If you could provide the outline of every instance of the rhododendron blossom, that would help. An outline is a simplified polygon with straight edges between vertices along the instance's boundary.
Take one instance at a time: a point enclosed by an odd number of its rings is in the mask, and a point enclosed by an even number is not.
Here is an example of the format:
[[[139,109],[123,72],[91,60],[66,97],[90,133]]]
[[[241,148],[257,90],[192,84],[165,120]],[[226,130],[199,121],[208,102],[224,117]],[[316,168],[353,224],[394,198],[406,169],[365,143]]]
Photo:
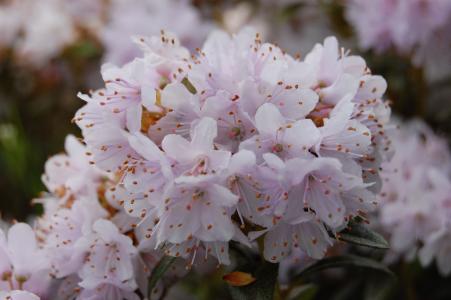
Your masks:
[[[451,167],[451,158],[446,141],[437,136],[423,123],[416,121],[404,125],[394,136],[396,153],[392,159],[382,165],[383,170],[381,174],[384,182],[383,188],[379,196],[381,203],[379,211],[379,220],[381,228],[390,233],[391,243],[391,257],[404,256],[408,261],[418,256],[423,266],[430,265],[435,258],[439,271],[444,275],[451,274],[451,258],[449,254],[450,219]]]
[[[233,239],[248,244],[247,239],[265,235],[265,258],[275,262],[290,254],[291,248],[299,247],[315,258],[321,258],[332,241],[328,234],[342,230],[352,216],[363,215],[375,207],[375,192],[379,188],[378,165],[391,154],[390,142],[385,131],[391,128],[389,124],[390,109],[381,98],[386,88],[384,78],[372,74],[361,57],[349,56],[332,36],[314,47],[304,60],[295,59],[274,45],[262,42],[259,35],[248,27],[233,37],[220,31],[212,33],[201,50],[190,57],[173,35],[163,32],[160,39],[143,37],[135,39],[145,54],[122,67],[103,67],[106,88],[81,97],[88,102],[76,115],[74,120],[81,128],[92,162],[118,180],[112,194],[131,216],[139,218],[136,227],[142,249],[162,249],[171,255],[187,257],[193,262],[201,249],[218,258],[228,250],[224,245]],[[250,233],[248,237],[241,230],[247,223],[260,225],[264,231]],[[170,49],[163,58],[159,51],[162,46]]]
[[[200,14],[187,0],[168,0],[164,1],[144,0],[135,1],[132,6],[128,1],[120,0],[113,0],[110,5],[109,10],[109,20],[99,33],[102,40],[106,48],[105,61],[117,64],[125,64],[141,54],[136,46],[131,42],[130,37],[136,35],[144,35],[149,36],[157,34],[163,29],[177,34],[183,45],[192,49],[200,46],[211,26],[209,23],[201,19]]]
[[[433,44],[435,48],[442,48],[437,45],[444,45],[443,49],[447,49],[450,41],[448,31],[451,14],[451,2],[444,0],[429,1],[417,0],[383,0],[377,1],[355,0],[350,0],[346,2],[347,8],[346,14],[348,19],[355,27],[361,48],[372,49],[378,52],[385,51],[393,48],[402,54],[408,55],[413,54],[416,63],[422,62],[431,58],[427,55],[429,51],[434,49],[429,45]]]
[[[361,57],[350,56],[332,36],[319,44],[302,60],[292,57],[274,45],[262,42],[259,34],[248,28],[232,36],[220,31],[213,32],[202,48],[191,54],[172,33],[162,31],[159,37],[137,36],[133,39],[144,53],[121,67],[106,63],[101,70],[105,88],[78,96],[86,102],[72,120],[81,128],[83,137],[80,141],[71,135],[66,138],[65,152],[47,160],[42,180],[49,191],[33,201],[43,205],[45,213],[36,220],[33,231],[28,225],[18,223],[10,229],[7,238],[0,236],[0,269],[7,291],[23,289],[46,299],[142,299],[144,295],[161,296],[165,287],[164,279],[150,290],[147,278],[164,255],[178,257],[178,261],[188,269],[204,264],[211,258],[219,265],[232,263],[229,254],[230,241],[250,249],[258,238],[264,258],[273,263],[300,253],[314,259],[321,259],[338,234],[355,215],[364,218],[376,206],[375,195],[380,185],[378,171],[381,163],[391,156],[390,125],[390,108],[381,98],[386,88],[384,78],[372,74]],[[166,278],[186,275],[175,267]],[[17,245],[22,242],[29,246],[22,249]],[[52,294],[46,293],[51,282]]]

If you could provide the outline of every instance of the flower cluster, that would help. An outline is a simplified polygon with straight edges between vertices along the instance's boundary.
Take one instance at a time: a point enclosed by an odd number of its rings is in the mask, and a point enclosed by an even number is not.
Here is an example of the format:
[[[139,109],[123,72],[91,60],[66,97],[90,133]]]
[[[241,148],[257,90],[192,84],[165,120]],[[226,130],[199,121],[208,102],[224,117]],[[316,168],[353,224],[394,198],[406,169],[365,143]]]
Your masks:
[[[379,196],[381,204],[379,211],[379,221],[381,227],[391,234],[391,251],[398,256],[403,256],[410,261],[418,255],[423,266],[427,266],[436,258],[438,270],[444,275],[451,274],[451,257],[449,252],[451,232],[451,158],[446,141],[438,137],[424,124],[418,121],[408,124],[393,137],[396,152],[390,162],[383,163],[381,175],[384,183],[382,190]]]
[[[35,295],[45,299],[136,299],[149,294],[146,278],[163,255],[182,257],[182,265],[189,267],[212,256],[220,264],[229,264],[228,246],[231,239],[251,248],[253,239],[262,239],[264,258],[276,263],[286,257],[298,255],[321,258],[333,242],[332,235],[342,229],[353,216],[364,216],[374,208],[379,187],[378,171],[380,164],[390,156],[391,144],[388,136],[390,109],[381,98],[386,88],[384,78],[372,74],[361,57],[347,55],[332,36],[319,44],[302,60],[290,56],[274,45],[262,42],[258,34],[249,28],[234,36],[216,30],[193,56],[172,33],[163,33],[159,36],[134,38],[145,54],[121,67],[106,63],[102,69],[105,87],[88,95],[79,94],[86,102],[73,119],[82,130],[84,144],[71,135],[66,138],[65,152],[48,159],[42,180],[49,191],[33,202],[43,204],[44,214],[35,221],[34,229],[23,223],[13,225],[6,236],[0,235],[0,287],[13,299],[35,299]],[[174,269],[172,276],[180,276],[184,272]],[[163,290],[157,286],[152,292],[157,295]]]
[[[113,198],[124,206],[126,214],[138,219],[135,230],[140,249],[163,249],[167,255],[186,257],[191,263],[201,256],[213,255],[221,263],[228,263],[228,241],[233,240],[246,244],[264,234],[264,255],[269,261],[276,262],[290,254],[292,248],[300,248],[310,256],[320,259],[332,241],[329,235],[342,229],[351,216],[362,215],[373,209],[379,185],[378,168],[391,152],[390,142],[385,131],[389,128],[390,109],[381,98],[387,86],[383,78],[372,74],[361,57],[353,56],[339,47],[335,38],[331,37],[319,44],[302,60],[290,56],[274,45],[262,42],[259,35],[249,28],[232,37],[221,31],[214,32],[196,54],[191,55],[172,34],[162,32],[160,37],[135,37],[145,54],[120,68],[107,63],[101,70],[106,87],[89,95],[79,95],[88,103],[76,113],[74,120],[81,129],[92,163],[117,179],[117,184],[109,190]]]
[[[49,0],[35,1],[30,0],[20,1],[13,0],[0,4],[0,25],[2,29],[2,34],[0,38],[0,48],[9,48],[14,49],[15,54],[19,57],[21,61],[25,61],[33,65],[42,66],[52,58],[58,54],[68,45],[74,42],[77,38],[78,33],[75,27],[74,19],[70,17],[70,12],[65,5],[64,1]]]
[[[104,60],[111,63],[118,64],[123,64],[128,62],[141,54],[138,48],[131,42],[130,37],[137,34],[148,36],[159,34],[160,30],[164,29],[175,33],[180,39],[182,44],[190,49],[194,49],[202,44],[211,26],[208,22],[202,20],[199,12],[186,0],[168,0],[164,1],[142,0],[134,1],[132,6],[128,0],[113,0],[109,8],[109,20],[99,33],[100,38],[102,41],[106,50]]]
[[[373,49],[379,52],[387,50],[392,47],[403,54],[410,54],[415,53],[417,57],[417,61],[422,60],[422,56],[425,48],[429,48],[429,44],[438,45],[449,45],[450,37],[448,33],[449,23],[451,15],[451,2],[444,0],[433,1],[413,0],[385,0],[377,1],[355,0],[349,0],[347,4],[347,15],[348,19],[355,27],[361,47],[365,49]]]
[[[205,21],[201,20],[199,12],[185,0],[171,0],[165,1],[143,0],[136,1],[132,6],[127,0],[114,0],[110,1],[96,0],[42,0],[38,1],[28,0],[12,0],[0,5],[0,24],[2,31],[0,38],[0,49],[11,49],[21,62],[25,62],[37,67],[41,67],[45,65],[52,59],[61,54],[64,49],[74,44],[79,40],[93,38],[101,41],[105,49],[105,59],[110,62],[121,64],[129,61],[140,54],[129,38],[135,34],[152,35],[157,34],[162,29],[168,29],[179,35],[183,44],[188,47],[193,48],[200,46],[211,26]]]
[[[142,293],[147,293],[144,279],[149,275],[150,268],[159,258],[149,251],[146,257],[138,255],[138,251],[130,237],[126,233],[130,232],[133,220],[126,215],[118,212],[119,205],[110,199],[105,189],[114,182],[112,178],[89,163],[85,148],[73,135],[66,138],[66,154],[55,155],[46,163],[43,181],[50,192],[35,201],[43,204],[46,213],[36,221],[34,232],[28,225],[21,223],[12,226],[9,230],[7,239],[2,238],[0,243],[2,268],[0,271],[2,275],[2,291],[26,290],[33,293],[44,299],[93,299],[93,294],[98,299],[139,299],[135,291],[139,289]]]

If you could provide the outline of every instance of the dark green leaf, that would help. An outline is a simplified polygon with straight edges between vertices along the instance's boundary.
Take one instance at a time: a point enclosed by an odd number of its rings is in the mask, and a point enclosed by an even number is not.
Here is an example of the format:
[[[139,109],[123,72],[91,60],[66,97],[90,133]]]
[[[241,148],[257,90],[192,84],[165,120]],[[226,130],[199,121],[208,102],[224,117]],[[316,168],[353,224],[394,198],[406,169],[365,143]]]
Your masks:
[[[382,249],[388,249],[389,245],[387,241],[379,234],[373,231],[362,224],[354,221],[348,222],[348,227],[342,231],[338,235],[339,240],[359,245],[364,246]]]
[[[149,297],[157,283],[160,279],[175,261],[178,258],[169,256],[164,256],[153,270],[150,277],[149,282],[148,291]]]
[[[338,256],[325,258],[319,261],[308,267],[295,277],[303,277],[327,269],[334,268],[355,267],[372,269],[384,272],[393,276],[393,273],[384,265],[374,260],[368,258],[351,255],[344,256]]]
[[[294,289],[293,289],[288,297],[289,300],[310,300],[314,299],[318,291],[318,286],[311,284],[307,284]]]
[[[256,280],[255,282],[246,286],[240,287],[228,286],[231,295],[233,300],[273,300],[278,273],[278,264],[274,264],[265,262],[254,272],[252,272]],[[245,270],[246,272],[249,270]]]
[[[380,300],[389,299],[390,293],[392,293],[394,288],[394,285],[395,281],[387,279],[388,278],[370,278],[373,280],[367,280],[364,291],[364,300]]]

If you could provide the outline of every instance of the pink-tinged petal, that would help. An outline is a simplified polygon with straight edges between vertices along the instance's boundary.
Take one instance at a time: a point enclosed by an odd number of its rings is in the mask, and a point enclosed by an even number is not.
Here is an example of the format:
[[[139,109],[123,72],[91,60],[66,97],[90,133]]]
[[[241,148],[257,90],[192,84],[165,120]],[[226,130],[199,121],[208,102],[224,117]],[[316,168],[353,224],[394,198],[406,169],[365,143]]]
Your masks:
[[[7,271],[10,271],[12,266],[11,267],[10,259],[8,254],[6,238],[4,233],[0,228],[0,274],[2,274]]]
[[[230,265],[229,251],[229,244],[225,242],[207,242],[203,243],[205,244],[206,251],[218,259],[219,264]]]
[[[326,169],[341,170],[342,165],[341,165],[340,161],[334,158],[329,158],[322,157],[318,158],[308,159],[303,159],[297,158],[289,160],[289,163],[287,163],[288,172],[292,175],[292,181],[294,184],[298,184],[302,182],[307,174],[319,170]]]
[[[283,74],[283,73],[287,66],[285,61],[283,60],[271,60],[265,64],[261,72],[260,76],[262,80],[266,83],[273,85],[276,85],[278,81],[280,81],[281,76],[279,75]],[[277,48],[273,48],[275,53],[276,49],[281,51]]]
[[[286,129],[284,133],[283,140],[284,144],[289,145],[288,151],[295,157],[299,155],[299,153],[305,153],[316,144],[320,141],[320,131],[310,119],[304,119],[296,122],[290,127]]]
[[[277,106],[280,111],[284,117],[290,120],[295,121],[303,118],[311,112],[315,107],[318,102],[319,97],[317,93],[310,89],[304,88],[300,89],[293,89],[285,90],[281,93],[271,98],[271,103]]]
[[[239,174],[243,173],[248,172],[254,167],[256,166],[256,158],[255,154],[251,151],[245,150],[240,150],[240,151],[236,153],[231,157],[230,164],[228,169],[231,174]]]
[[[8,247],[11,252],[13,256],[13,260],[19,263],[22,259],[26,260],[30,253],[32,253],[37,247],[36,239],[35,234],[31,227],[27,224],[23,223],[17,223],[11,227],[8,232]]]
[[[258,130],[261,135],[272,136],[276,135],[278,129],[285,124],[285,120],[280,112],[274,104],[269,103],[265,103],[258,109],[255,116],[255,120],[256,126]]]
[[[207,241],[211,242],[218,241],[222,241],[227,242],[231,240],[235,233],[235,228],[232,222],[230,217],[225,208],[222,208],[210,203],[206,202],[202,207],[201,220],[202,226],[200,231],[196,233],[196,237],[203,241]]]
[[[0,299],[5,300],[40,300],[40,297],[32,293],[27,291],[18,290],[14,290],[9,292],[3,292],[5,291],[0,292]]]
[[[245,81],[241,83],[239,87],[240,89],[241,100],[239,104],[241,109],[249,115],[254,116],[258,108],[264,103],[264,99],[259,92],[258,88],[258,84],[254,81],[250,79],[246,79]]]
[[[315,182],[310,181],[309,190],[306,196],[307,201],[310,207],[314,210],[321,220],[322,220],[328,225],[333,228],[336,228],[342,225],[345,221],[345,211],[346,209],[340,196],[339,192],[332,190],[326,189],[328,188]]]
[[[158,225],[158,232],[157,234],[158,244],[164,243],[166,241],[173,243],[180,243],[185,241],[196,233],[201,224],[201,213],[200,204],[193,205],[193,204],[181,202],[167,208],[169,209],[163,214]]]
[[[65,140],[65,149],[68,156],[78,165],[84,165],[87,163],[86,154],[86,148],[76,137],[72,135],[68,135]]]
[[[438,253],[440,248],[439,247],[440,245],[439,240],[443,237],[443,233],[444,232],[440,231],[434,233],[427,239],[425,244],[420,250],[418,254],[418,257],[423,267],[426,267],[430,265]]]
[[[349,157],[348,153],[355,155],[369,154],[371,147],[372,142],[370,130],[365,126],[359,122],[355,120],[349,120],[341,131],[334,133],[336,134],[331,135],[325,132],[327,135],[323,136],[321,143],[321,149],[328,151],[335,151],[345,153],[346,156]],[[329,122],[327,122],[326,127],[330,128]]]
[[[208,117],[204,117],[196,124],[192,131],[192,135],[191,146],[192,147],[199,151],[205,151],[209,150],[213,148],[213,142],[217,135],[217,122],[213,119]]]
[[[342,98],[348,95],[355,96],[359,87],[359,82],[356,78],[351,75],[347,74],[342,74],[332,85],[322,89],[321,92],[321,98],[324,103],[332,104],[334,105],[338,103]]]
[[[300,223],[294,227],[294,240],[298,243],[300,248],[306,252],[310,257],[317,259],[323,258],[327,250],[332,244],[332,242],[328,235],[328,234],[323,225],[318,222],[312,221],[310,222]]]
[[[223,91],[219,91],[218,93],[206,99],[202,107],[202,112],[201,110],[202,115],[216,119],[220,118],[224,118],[224,115],[233,107],[234,103],[230,99],[230,93]]]
[[[266,151],[267,150],[262,148],[264,147],[261,147],[261,138],[259,135],[255,135],[241,142],[239,146],[239,150],[242,151],[247,151],[251,152],[255,154],[257,158],[260,158]]]
[[[130,107],[129,107],[126,112],[126,126],[129,132],[132,133],[139,132],[141,129],[142,110],[142,106],[140,105],[135,105]]]
[[[392,234],[391,238],[390,243],[391,248],[398,252],[403,252],[414,246],[417,238],[413,230],[413,222],[402,222],[396,226],[392,226]]]
[[[266,234],[264,240],[264,255],[265,259],[269,261],[274,263],[279,262],[291,252],[293,237],[291,225],[286,224],[282,223],[270,229]]]
[[[329,119],[326,120],[325,124],[321,130],[323,136],[326,136],[338,133],[346,126],[346,124],[350,119],[354,109],[355,104],[352,101],[352,97],[348,95],[340,100],[331,112]]]
[[[178,135],[170,134],[171,135],[166,135],[162,142],[162,147],[166,154],[170,157],[180,162],[188,162],[192,160],[196,155],[196,153],[194,153],[190,142]]]
[[[366,67],[366,63],[364,59],[362,57],[358,56],[347,56],[341,59],[341,61],[343,66],[343,70],[347,73],[352,75],[358,78],[362,76],[365,72]]]
[[[231,152],[227,151],[219,150],[213,150],[215,151],[210,151],[208,154],[208,161],[210,172],[213,173],[219,172],[224,170],[229,167],[231,156]]]
[[[381,76],[375,75],[366,75],[360,78],[361,84],[356,96],[356,101],[365,101],[369,100],[378,99],[382,97],[385,92],[387,88],[387,83],[385,79]]]
[[[347,216],[348,215],[356,216],[363,213],[371,212],[377,208],[376,195],[373,193],[363,188],[356,188],[342,194],[342,198],[343,202],[346,207]]]
[[[150,139],[146,136],[139,132],[137,132],[128,136],[128,139],[132,148],[144,158],[150,161],[157,161],[163,158],[163,154],[156,144]]]
[[[238,202],[239,197],[231,192],[230,190],[220,185],[216,184],[212,184],[206,188],[208,195],[208,200],[220,207],[231,207],[237,204]]]
[[[179,83],[171,83],[164,88],[161,93],[161,103],[165,108],[173,110],[177,110],[186,105],[189,104],[189,101],[193,96],[189,91],[183,84]]]
[[[93,230],[102,236],[104,240],[108,241],[106,242],[114,241],[114,240],[119,233],[119,231],[115,225],[111,222],[103,219],[100,219],[93,224]]]
[[[311,87],[315,84],[316,78],[314,73],[315,69],[313,65],[305,62],[297,61],[295,63],[291,63],[286,71],[282,74],[283,78],[283,82],[293,87],[297,86],[302,89]]]
[[[284,169],[285,169],[285,164],[283,160],[276,155],[271,153],[266,153],[262,155],[265,162],[268,166],[269,167],[274,170],[280,171]]]

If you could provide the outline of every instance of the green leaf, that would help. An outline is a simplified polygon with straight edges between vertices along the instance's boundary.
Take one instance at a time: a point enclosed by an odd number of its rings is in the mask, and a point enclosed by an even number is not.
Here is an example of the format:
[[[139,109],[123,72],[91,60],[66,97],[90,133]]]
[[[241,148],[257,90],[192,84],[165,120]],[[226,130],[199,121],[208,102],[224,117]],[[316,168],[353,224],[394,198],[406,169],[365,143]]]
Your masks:
[[[315,297],[318,291],[318,286],[311,284],[306,284],[294,289],[291,291],[289,296],[288,297],[289,300],[313,300]]]
[[[278,264],[274,264],[266,262],[264,262],[257,269],[253,274],[256,279],[253,283],[246,286],[240,287],[228,286],[231,295],[233,300],[273,300],[278,273]],[[248,272],[248,270],[244,270],[244,271]]]
[[[150,298],[150,296],[157,283],[165,273],[175,261],[178,258],[169,256],[164,256],[153,270],[149,279],[148,294]]]
[[[394,277],[394,275],[386,266],[374,260],[368,258],[351,255],[347,255],[343,256],[338,256],[325,258],[319,261],[308,267],[295,277],[303,277],[327,269],[334,268],[338,268],[355,267],[372,269],[384,272]]]
[[[347,228],[342,231],[338,234],[338,239],[346,242],[369,247],[383,249],[389,249],[389,243],[379,234],[373,231],[362,224],[354,221],[350,221]]]
[[[86,40],[75,44],[68,49],[69,54],[74,57],[79,58],[90,58],[94,57],[99,54],[100,49],[96,46],[96,44],[88,40]]]
[[[395,281],[384,278],[369,278],[372,280],[367,280],[364,291],[363,300],[379,300],[390,299],[390,295],[393,291]]]

